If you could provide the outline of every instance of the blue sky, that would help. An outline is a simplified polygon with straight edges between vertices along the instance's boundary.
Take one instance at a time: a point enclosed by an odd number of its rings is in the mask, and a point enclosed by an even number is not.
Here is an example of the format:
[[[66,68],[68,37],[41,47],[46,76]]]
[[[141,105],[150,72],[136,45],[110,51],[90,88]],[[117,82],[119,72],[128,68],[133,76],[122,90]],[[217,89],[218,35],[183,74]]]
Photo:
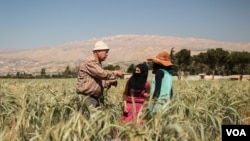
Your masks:
[[[250,0],[0,0],[0,48],[35,48],[49,46],[54,46],[77,40],[87,40],[92,38],[126,34],[153,35],[158,35],[178,37],[188,38],[190,37],[208,39],[220,41],[239,42],[250,42]]]

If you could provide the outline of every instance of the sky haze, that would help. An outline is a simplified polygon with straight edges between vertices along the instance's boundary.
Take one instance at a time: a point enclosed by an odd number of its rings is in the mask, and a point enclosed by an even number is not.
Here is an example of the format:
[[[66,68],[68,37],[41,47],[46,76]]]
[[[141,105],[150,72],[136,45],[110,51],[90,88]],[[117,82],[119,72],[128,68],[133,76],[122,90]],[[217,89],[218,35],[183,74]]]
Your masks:
[[[26,49],[31,48],[54,46],[73,41],[83,40],[87,40],[92,38],[126,34],[153,35],[169,36],[187,38],[198,38],[230,42],[250,42],[250,0],[90,0],[23,0],[0,0],[0,48]]]

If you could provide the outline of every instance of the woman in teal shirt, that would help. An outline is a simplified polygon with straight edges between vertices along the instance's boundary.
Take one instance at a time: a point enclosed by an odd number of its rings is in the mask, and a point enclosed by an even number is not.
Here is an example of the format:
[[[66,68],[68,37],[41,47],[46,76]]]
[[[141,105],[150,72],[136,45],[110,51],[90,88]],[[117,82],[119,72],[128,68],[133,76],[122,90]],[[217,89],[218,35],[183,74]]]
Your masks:
[[[171,99],[172,95],[172,75],[171,70],[173,65],[171,62],[171,58],[168,52],[162,51],[164,52],[160,52],[155,58],[149,59],[147,60],[153,62],[153,72],[154,76],[152,80],[151,87],[151,94],[149,108],[149,112],[152,114],[162,109],[163,105],[167,103],[167,101]]]

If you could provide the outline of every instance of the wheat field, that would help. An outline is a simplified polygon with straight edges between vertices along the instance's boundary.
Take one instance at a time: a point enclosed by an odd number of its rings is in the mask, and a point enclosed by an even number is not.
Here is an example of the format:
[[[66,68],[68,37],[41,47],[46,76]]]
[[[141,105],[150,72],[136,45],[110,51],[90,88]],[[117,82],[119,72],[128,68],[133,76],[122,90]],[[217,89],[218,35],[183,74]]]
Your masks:
[[[217,141],[221,140],[221,124],[250,124],[250,85],[249,81],[239,81],[217,80],[210,81],[200,80],[173,80],[173,89],[174,95],[170,102],[166,103],[162,111],[153,116],[147,115],[147,108],[148,102],[146,102],[140,116],[140,120],[144,123],[140,126],[130,123],[125,124],[120,122],[120,118],[122,113],[122,94],[126,80],[118,80],[118,86],[105,90],[105,105],[99,108],[87,108],[88,113],[83,115],[79,111],[79,107],[85,104],[79,101],[79,96],[75,93],[76,83],[76,79],[0,79],[0,140],[7,141],[24,141],[28,140],[33,141],[102,141],[118,140],[127,141],[187,141]]]

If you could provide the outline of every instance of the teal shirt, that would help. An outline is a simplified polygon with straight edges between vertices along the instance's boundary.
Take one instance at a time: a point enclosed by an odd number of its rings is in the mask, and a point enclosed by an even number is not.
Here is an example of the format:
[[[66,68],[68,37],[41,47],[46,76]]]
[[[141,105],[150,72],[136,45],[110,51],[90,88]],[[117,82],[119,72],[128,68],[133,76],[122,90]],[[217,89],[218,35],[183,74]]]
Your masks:
[[[150,112],[155,112],[161,109],[163,105],[168,101],[166,100],[169,100],[171,96],[172,82],[172,74],[166,70],[162,69],[159,70],[162,70],[164,73],[164,77],[163,75],[162,81],[159,97],[158,96],[157,102],[152,101],[153,94],[155,90],[155,76],[152,80],[151,86],[151,90],[150,94],[151,92],[150,102],[150,106],[149,108]]]
[[[172,76],[167,70],[161,69],[159,70],[162,70],[164,73],[164,77],[162,79],[162,83],[160,91],[160,94],[158,99],[165,99],[167,97],[169,99],[170,99],[172,84]],[[152,96],[155,90],[155,78],[153,78],[151,86],[151,94]]]

